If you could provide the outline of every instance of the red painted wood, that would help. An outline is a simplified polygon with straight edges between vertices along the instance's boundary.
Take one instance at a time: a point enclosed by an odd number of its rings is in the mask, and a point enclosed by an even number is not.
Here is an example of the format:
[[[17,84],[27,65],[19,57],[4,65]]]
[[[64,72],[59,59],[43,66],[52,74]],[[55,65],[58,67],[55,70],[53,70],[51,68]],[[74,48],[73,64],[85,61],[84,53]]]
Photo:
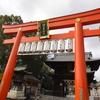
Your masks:
[[[52,18],[48,21],[51,23],[58,22],[63,20],[67,20],[74,19],[78,17],[79,19],[81,17],[93,15],[100,14],[100,8],[93,10],[79,13],[70,15],[64,16],[53,18]],[[2,28],[7,28],[5,29],[12,28],[16,28],[28,26],[33,26],[37,25],[37,21],[33,22],[30,22],[16,25],[3,25]]]
[[[100,9],[96,9],[98,10],[88,11],[90,12],[85,12],[73,15],[61,17],[56,18],[52,19],[49,20],[49,28],[50,30],[59,29],[63,28],[74,27],[75,20],[77,17],[81,18],[81,21],[83,25],[87,25],[91,24],[100,23]],[[10,25],[6,26],[8,25],[3,25],[4,31],[5,34],[12,35],[17,33],[17,30],[20,26],[21,28],[22,26],[23,30],[22,29],[23,33],[37,32],[37,22],[30,22],[30,23],[15,25]]]
[[[11,54],[10,55],[5,69],[1,83],[3,84],[0,84],[0,100],[6,100],[7,94],[9,90],[10,85],[12,80],[12,78],[14,71],[14,67],[16,66],[17,54],[20,43],[21,38],[23,34],[21,30],[19,31],[18,31],[15,41],[13,47],[11,51]]]
[[[75,25],[75,100],[88,100],[89,99],[88,92],[87,80],[86,67],[85,55],[84,46],[84,41],[83,30],[82,23],[80,22],[76,22]],[[82,95],[82,99],[80,95],[80,93]],[[82,89],[82,91],[79,90]]]
[[[50,35],[50,38],[49,39],[45,39],[43,40],[48,40],[61,39],[70,38],[74,38],[74,31],[70,31],[69,33],[64,33],[60,34]],[[83,32],[83,36],[86,37],[99,36],[100,36],[100,29],[91,30],[87,29],[84,29]],[[21,40],[21,42],[26,42],[39,41],[43,41],[39,39],[38,39],[37,35],[36,37],[27,37],[23,36]],[[3,41],[3,44],[13,44],[15,40],[15,38],[11,39],[7,39]]]

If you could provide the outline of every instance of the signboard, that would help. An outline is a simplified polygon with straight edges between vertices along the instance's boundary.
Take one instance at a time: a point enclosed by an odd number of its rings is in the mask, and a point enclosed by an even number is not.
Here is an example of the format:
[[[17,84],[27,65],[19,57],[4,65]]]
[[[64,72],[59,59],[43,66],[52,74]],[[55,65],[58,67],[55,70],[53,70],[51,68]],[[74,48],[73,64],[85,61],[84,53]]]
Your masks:
[[[41,20],[43,21],[38,21],[38,35],[39,39],[49,38],[49,33],[48,20]]]
[[[80,100],[83,100],[83,89],[81,88],[79,88],[80,98]]]

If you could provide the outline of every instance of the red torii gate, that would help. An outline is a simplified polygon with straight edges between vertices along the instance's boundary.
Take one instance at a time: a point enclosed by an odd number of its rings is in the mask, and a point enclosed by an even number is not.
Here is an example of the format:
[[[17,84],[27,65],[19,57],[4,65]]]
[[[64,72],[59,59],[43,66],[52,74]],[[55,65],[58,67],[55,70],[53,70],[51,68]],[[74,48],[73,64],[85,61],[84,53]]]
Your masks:
[[[100,29],[91,30],[87,29],[84,29],[83,31],[83,26],[93,24],[100,23],[100,8],[94,10],[72,15],[55,18],[49,19],[49,29],[51,30],[64,28],[75,27],[75,31],[70,31],[69,33],[65,33],[53,35],[52,36],[51,34],[49,39],[43,39],[46,40],[60,39],[69,38],[75,38],[75,96],[76,100],[88,100],[88,88],[87,83],[86,66],[85,58],[84,45],[84,37],[99,36],[100,34]],[[37,32],[37,22],[28,22],[30,23],[26,23],[17,25],[3,25],[2,28],[4,29],[4,33],[8,35],[16,35],[16,37],[12,39],[8,39],[3,41],[3,44],[13,44],[13,45],[10,56],[9,57],[8,62],[6,66],[5,70],[0,86],[0,100],[6,100],[7,94],[9,89],[13,74],[14,70],[15,65],[16,67],[17,54],[20,42],[24,42],[39,41],[43,41],[36,37],[26,37],[22,35],[26,33]]]

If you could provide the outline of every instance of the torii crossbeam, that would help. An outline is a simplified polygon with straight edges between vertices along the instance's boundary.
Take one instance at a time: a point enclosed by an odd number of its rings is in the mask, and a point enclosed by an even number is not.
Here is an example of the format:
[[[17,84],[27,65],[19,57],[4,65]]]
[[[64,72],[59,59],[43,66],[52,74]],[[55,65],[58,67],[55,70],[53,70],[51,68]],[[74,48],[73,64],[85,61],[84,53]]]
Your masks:
[[[99,36],[100,36],[100,29],[91,30],[87,29],[84,29],[83,31],[83,26],[93,24],[100,23],[100,8],[94,10],[81,13],[71,15],[55,18],[49,19],[49,29],[51,30],[65,28],[73,27],[76,29],[73,31],[68,32],[70,33],[65,33],[53,35],[50,35],[50,38],[45,40],[61,39],[68,38],[75,38],[75,96],[76,100],[87,100],[89,99],[88,92],[87,80],[86,69],[85,55],[84,48],[84,37]],[[37,32],[37,22],[28,22],[30,23],[26,23],[17,25],[3,25],[2,28],[4,29],[4,33],[8,35],[12,35],[16,34],[16,37],[12,39],[8,39],[3,41],[3,44],[13,44],[13,49],[12,47],[11,53],[9,57],[8,62],[6,66],[5,70],[0,86],[0,100],[6,100],[7,94],[9,89],[13,74],[15,65],[16,65],[17,55],[18,50],[20,42],[25,42],[38,41],[42,41],[36,37],[25,37],[22,35],[26,33]]]

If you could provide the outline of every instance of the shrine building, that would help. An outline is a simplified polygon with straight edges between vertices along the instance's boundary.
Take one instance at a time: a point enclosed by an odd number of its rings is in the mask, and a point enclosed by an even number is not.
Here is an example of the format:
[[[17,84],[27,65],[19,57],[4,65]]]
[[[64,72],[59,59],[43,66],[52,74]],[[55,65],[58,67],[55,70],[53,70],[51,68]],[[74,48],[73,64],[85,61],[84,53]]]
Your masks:
[[[53,69],[54,69],[54,73],[49,75],[52,77],[52,94],[55,96],[62,96],[62,97],[66,95],[73,94],[74,94],[74,87],[75,89],[74,83],[74,79],[75,81],[74,76],[74,53],[68,53],[64,54],[55,54],[53,58],[47,59],[47,61],[45,63],[50,67]],[[88,89],[89,87],[89,86],[93,81],[95,71],[97,71],[99,67],[100,63],[100,59],[93,59],[92,56],[91,52],[86,52],[85,54],[86,64],[86,68],[88,83]]]

